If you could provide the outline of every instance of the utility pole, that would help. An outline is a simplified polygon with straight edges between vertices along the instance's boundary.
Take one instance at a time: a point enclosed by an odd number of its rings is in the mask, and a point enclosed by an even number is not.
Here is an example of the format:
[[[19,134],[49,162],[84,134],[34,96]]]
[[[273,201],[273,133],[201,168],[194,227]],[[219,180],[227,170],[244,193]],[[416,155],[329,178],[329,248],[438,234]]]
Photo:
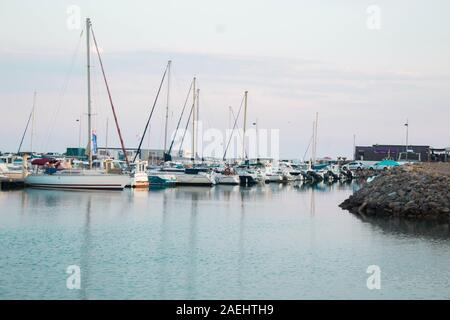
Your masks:
[[[80,150],[81,146],[81,138],[82,134],[81,130],[82,126],[82,113],[79,118],[79,119],[75,120],[78,122],[79,129],[78,127],[78,147]]]
[[[406,139],[405,148],[406,154],[405,158],[406,156],[406,162],[408,159],[408,143],[409,127],[409,123],[408,118],[405,125],[406,127]]]
[[[356,161],[356,134],[353,134],[353,160]]]

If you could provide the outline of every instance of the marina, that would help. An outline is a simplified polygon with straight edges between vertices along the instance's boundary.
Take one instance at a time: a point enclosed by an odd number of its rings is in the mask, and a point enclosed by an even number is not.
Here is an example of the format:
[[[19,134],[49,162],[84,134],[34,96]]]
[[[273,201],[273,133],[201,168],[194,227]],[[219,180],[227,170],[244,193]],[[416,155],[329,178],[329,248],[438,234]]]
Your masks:
[[[0,64],[0,300],[151,300],[145,312],[163,311],[163,318],[181,317],[252,316],[287,318],[287,305],[297,314],[306,312],[305,305],[294,305],[295,300],[449,300],[450,224],[450,145],[448,130],[450,111],[448,48],[440,40],[448,37],[448,20],[417,0],[410,0],[407,20],[402,6],[392,2],[368,5],[354,1],[341,5],[318,2],[214,2],[202,0],[186,3],[180,1],[125,3],[75,0],[74,4],[37,2],[5,3],[0,13],[3,28]],[[327,308],[312,304],[313,312],[328,310],[337,314],[337,304]]]

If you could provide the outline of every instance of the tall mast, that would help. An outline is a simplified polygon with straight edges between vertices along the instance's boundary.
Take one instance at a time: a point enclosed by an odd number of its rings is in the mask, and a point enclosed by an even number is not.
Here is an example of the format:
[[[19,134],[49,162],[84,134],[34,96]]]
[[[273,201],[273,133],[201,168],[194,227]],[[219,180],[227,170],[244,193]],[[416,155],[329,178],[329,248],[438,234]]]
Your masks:
[[[169,60],[168,63],[167,70],[168,74],[167,85],[167,93],[166,108],[165,123],[165,127],[164,146],[164,152],[168,151],[167,150],[167,140],[168,120],[169,109],[170,87],[170,74],[171,60]]]
[[[312,160],[314,164],[316,162],[317,152],[317,136],[318,118],[318,112],[316,112],[315,120],[313,126],[313,155]]]
[[[194,76],[193,83],[193,100],[192,113],[193,111],[192,118],[192,155],[191,159],[194,163],[195,157],[195,121],[196,117],[195,114],[196,114],[195,110],[196,92],[196,79]]]
[[[89,168],[92,169],[92,153],[91,140],[92,142],[91,133],[91,96],[90,73],[90,33],[91,23],[89,18],[86,18],[86,37],[87,43],[86,41],[87,49],[87,78],[88,112],[88,142],[87,149],[89,157],[88,159],[89,163]]]
[[[242,140],[243,138],[242,145],[242,156],[244,160],[245,158],[245,137],[246,129],[247,111],[247,103],[248,91],[245,91],[244,102],[244,116],[243,131],[243,135]]]
[[[257,157],[259,160],[259,142],[258,127],[258,119],[257,117],[255,122],[256,130],[256,147]]]
[[[200,98],[199,100],[200,94],[200,89],[197,89],[196,106],[197,110],[196,114],[197,120],[196,119],[197,127],[196,138],[197,144],[197,148],[198,146],[198,131],[199,115],[199,104]],[[200,157],[203,158],[203,155]],[[202,152],[204,151],[202,150],[201,150]]]
[[[33,142],[34,130],[35,116],[35,112],[36,96],[37,94],[35,90],[33,98],[32,114],[31,129],[30,146],[30,152],[32,155],[33,151]]]

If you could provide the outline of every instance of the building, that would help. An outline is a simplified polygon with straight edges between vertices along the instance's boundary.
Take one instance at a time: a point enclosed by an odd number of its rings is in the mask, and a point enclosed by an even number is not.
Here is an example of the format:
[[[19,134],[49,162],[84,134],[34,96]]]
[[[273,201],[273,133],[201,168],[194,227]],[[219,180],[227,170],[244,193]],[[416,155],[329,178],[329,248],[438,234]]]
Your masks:
[[[139,159],[149,161],[149,163],[158,163],[164,160],[164,150],[160,149],[141,149]],[[108,157],[120,160],[126,160],[123,153],[122,148],[118,148],[110,147],[106,148],[102,147],[97,147],[97,158],[104,158]],[[133,160],[137,152],[137,148],[127,148],[126,150],[127,156],[129,160]]]
[[[408,146],[406,150],[406,145],[380,145],[376,144],[371,146],[356,146],[354,153],[354,159],[364,161],[380,161],[384,159],[402,160],[417,161],[429,161],[430,150],[431,150],[430,146],[426,146],[412,145]]]
[[[64,154],[68,157],[80,159],[85,159],[86,157],[86,149],[84,148],[66,148],[66,153]]]
[[[437,162],[448,162],[450,159],[450,147],[446,148],[434,148],[430,149],[430,161]]]

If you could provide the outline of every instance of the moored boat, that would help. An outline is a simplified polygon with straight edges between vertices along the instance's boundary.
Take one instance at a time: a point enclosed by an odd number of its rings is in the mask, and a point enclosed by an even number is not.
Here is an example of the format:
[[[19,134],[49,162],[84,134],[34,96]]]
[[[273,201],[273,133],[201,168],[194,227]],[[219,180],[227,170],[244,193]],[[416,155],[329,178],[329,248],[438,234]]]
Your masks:
[[[72,169],[70,163],[53,159],[54,161],[50,161],[50,159],[34,159],[31,164],[36,166],[34,172],[25,178],[25,184],[31,187],[65,189],[113,189],[120,190],[130,183],[130,177],[128,174],[117,173],[113,173],[112,166],[112,160],[105,160],[104,167],[100,170],[93,170],[93,157],[91,121],[92,114],[91,105],[91,91],[90,70],[91,72],[90,57],[91,48],[90,41],[90,37],[93,37],[96,50],[103,75],[120,139],[127,164],[128,160],[126,156],[125,146],[124,146],[111,96],[105,75],[96,40],[92,28],[91,22],[89,18],[86,19],[86,28],[87,74],[87,87],[88,142],[87,152],[89,169]],[[64,166],[65,162],[68,166]]]
[[[155,171],[148,171],[148,173],[147,173],[150,186],[172,186],[176,184],[177,180],[175,174],[171,174],[168,172],[153,170]]]
[[[109,174],[98,170],[62,170],[51,174],[30,174],[25,179],[25,185],[32,187],[39,188],[76,189],[90,189],[113,190],[122,190],[130,182],[130,175]]]

